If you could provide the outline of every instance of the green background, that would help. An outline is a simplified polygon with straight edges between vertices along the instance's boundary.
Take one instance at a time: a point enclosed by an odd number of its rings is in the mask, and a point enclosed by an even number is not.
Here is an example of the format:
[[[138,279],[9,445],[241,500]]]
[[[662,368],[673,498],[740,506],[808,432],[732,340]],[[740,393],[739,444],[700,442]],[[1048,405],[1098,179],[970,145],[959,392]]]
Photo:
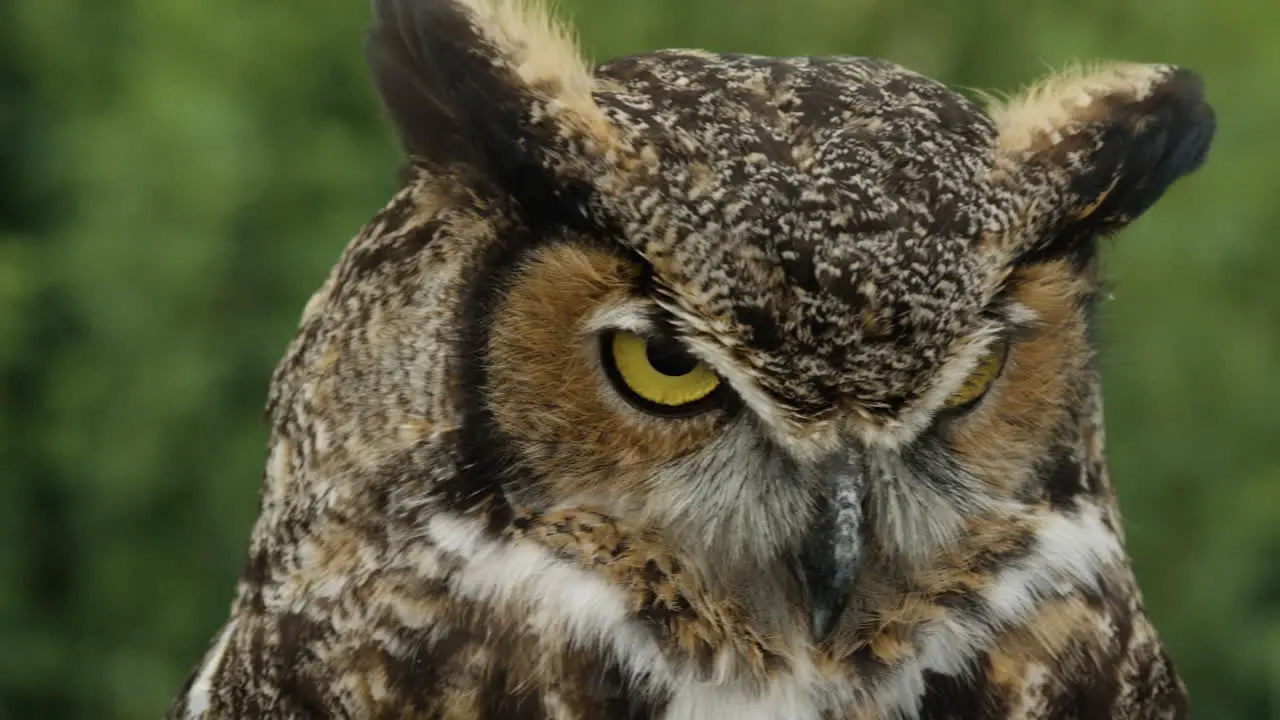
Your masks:
[[[224,616],[254,513],[265,439],[261,413],[268,378],[308,297],[346,242],[392,192],[398,153],[367,81],[361,54],[368,1],[0,0],[0,459],[0,718],[158,718]],[[1133,556],[1152,612],[1190,686],[1197,718],[1280,718],[1280,290],[1280,41],[1280,3],[1251,0],[949,0],[903,4],[860,0],[580,0],[566,3],[589,55],[599,59],[667,45],[775,54],[881,55],[962,86],[1009,90],[1076,58],[1177,62],[1202,72],[1219,115],[1219,135],[1208,165],[1109,245],[1107,269],[1117,297],[1106,305],[1103,333],[1111,455]]]

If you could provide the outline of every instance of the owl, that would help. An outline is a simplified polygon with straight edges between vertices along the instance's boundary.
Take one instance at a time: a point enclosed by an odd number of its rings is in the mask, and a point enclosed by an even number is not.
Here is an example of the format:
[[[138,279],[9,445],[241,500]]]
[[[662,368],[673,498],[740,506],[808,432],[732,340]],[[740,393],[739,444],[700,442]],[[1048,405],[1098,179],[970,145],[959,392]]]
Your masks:
[[[407,160],[401,188],[353,240],[303,311],[296,334],[273,376],[267,406],[270,435],[257,517],[231,610],[169,709],[171,719],[318,718],[528,720],[977,720],[1189,717],[1187,691],[1146,611],[1133,572],[1108,471],[1094,327],[1103,286],[1098,247],[1204,164],[1216,126],[1198,74],[1177,66],[1120,62],[1057,72],[1009,97],[972,97],[886,60],[863,57],[772,57],[667,49],[587,65],[566,29],[539,6],[518,0],[375,0],[366,49],[372,80]]]

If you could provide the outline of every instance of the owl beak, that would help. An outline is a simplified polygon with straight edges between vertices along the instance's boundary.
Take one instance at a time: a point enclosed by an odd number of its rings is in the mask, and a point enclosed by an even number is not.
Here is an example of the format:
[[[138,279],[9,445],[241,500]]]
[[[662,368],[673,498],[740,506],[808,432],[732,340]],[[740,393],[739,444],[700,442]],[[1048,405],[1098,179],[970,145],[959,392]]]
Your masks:
[[[829,486],[824,494],[818,521],[809,533],[801,550],[799,560],[810,605],[811,634],[816,642],[824,642],[838,624],[848,601],[855,579],[861,551],[860,541],[862,478],[850,468],[831,474]]]

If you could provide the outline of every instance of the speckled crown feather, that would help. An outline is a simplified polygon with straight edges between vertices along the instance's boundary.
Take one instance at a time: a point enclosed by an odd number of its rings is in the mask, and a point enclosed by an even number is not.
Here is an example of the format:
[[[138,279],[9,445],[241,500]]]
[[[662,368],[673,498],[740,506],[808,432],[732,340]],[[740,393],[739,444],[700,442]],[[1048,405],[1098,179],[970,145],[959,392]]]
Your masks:
[[[620,87],[597,96],[610,119],[634,144],[652,147],[658,162],[610,198],[627,242],[650,262],[684,317],[711,319],[699,331],[711,333],[723,344],[751,348],[737,359],[752,364],[777,397],[800,410],[819,411],[839,397],[853,398],[869,409],[895,409],[921,389],[994,290],[983,253],[974,251],[986,233],[998,232],[1007,225],[1009,196],[984,180],[993,163],[994,126],[980,108],[938,83],[881,60],[725,57],[689,52],[669,52],[607,63],[597,72]],[[767,378],[788,378],[785,388]]]

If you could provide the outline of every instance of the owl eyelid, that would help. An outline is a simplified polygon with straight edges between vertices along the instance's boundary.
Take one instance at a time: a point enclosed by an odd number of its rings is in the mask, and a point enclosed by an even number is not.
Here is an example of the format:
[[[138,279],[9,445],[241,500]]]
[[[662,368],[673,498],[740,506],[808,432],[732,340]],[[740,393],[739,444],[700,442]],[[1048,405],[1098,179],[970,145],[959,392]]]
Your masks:
[[[649,304],[636,301],[632,301],[606,307],[594,313],[583,326],[587,333],[594,335],[623,331],[646,336],[659,331],[653,320],[653,309]]]
[[[1040,323],[1040,317],[1034,310],[1015,300],[1009,300],[1000,304],[991,317],[997,325],[993,337],[988,343],[983,355],[971,370],[965,381],[976,371],[981,361],[987,357],[987,353],[998,350],[1000,354],[999,365],[980,393],[968,401],[954,407],[943,407],[939,415],[959,418],[971,413],[989,396],[992,390],[1004,376],[1011,356],[1018,345],[1032,334]]]
[[[983,353],[972,367],[959,388],[943,402],[943,406],[938,410],[939,420],[956,419],[969,414],[979,406],[1004,375],[1017,340],[1028,328],[1020,325],[1003,327],[987,345]],[[951,398],[963,391],[965,385],[980,371],[982,364],[995,352],[999,353],[998,366],[986,381],[980,392],[965,402],[954,406],[947,405]]]

